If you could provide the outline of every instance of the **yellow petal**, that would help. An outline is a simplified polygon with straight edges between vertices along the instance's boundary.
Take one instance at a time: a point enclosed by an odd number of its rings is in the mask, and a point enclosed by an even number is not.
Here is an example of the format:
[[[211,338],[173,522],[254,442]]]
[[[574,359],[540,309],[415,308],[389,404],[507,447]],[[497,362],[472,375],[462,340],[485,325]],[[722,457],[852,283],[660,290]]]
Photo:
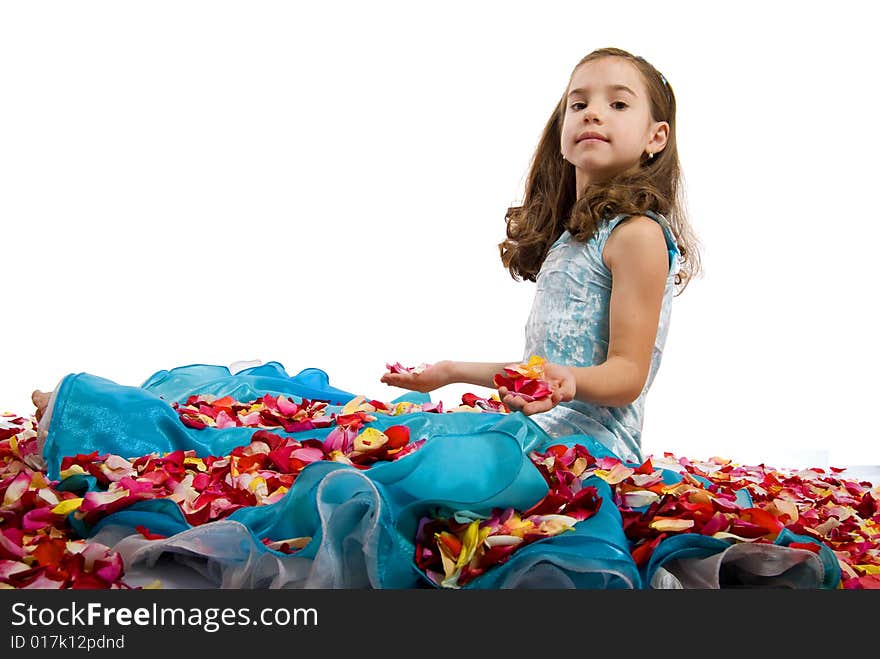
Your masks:
[[[354,413],[366,400],[365,396],[359,395],[344,405],[340,412],[340,415],[346,415]]]
[[[65,515],[79,508],[84,500],[83,498],[76,498],[63,501],[51,509],[51,512],[55,514]]]
[[[821,535],[826,536],[834,529],[840,526],[841,522],[834,517],[829,517],[826,521],[821,524],[816,526],[814,530]]]
[[[543,378],[545,359],[537,355],[532,355],[526,365],[526,371],[525,376],[533,378]]]
[[[852,567],[866,575],[875,575],[880,574],[880,565],[864,564],[857,564]]]
[[[525,520],[515,514],[504,523],[503,527],[507,532],[509,534],[516,535],[520,537],[528,530],[534,529],[534,524],[529,520]]]
[[[411,402],[405,401],[396,404],[391,415],[396,416],[410,413],[410,412],[414,411],[417,406]]]
[[[50,487],[51,485],[47,478],[45,474],[41,472],[34,472],[32,476],[30,485],[30,489],[37,489]]]
[[[66,551],[72,554],[77,554],[81,553],[86,549],[88,545],[85,541],[79,540],[69,540],[66,544]]]
[[[311,536],[301,536],[292,538],[274,541],[267,544],[270,549],[279,550],[286,544],[289,549],[301,549],[308,545],[312,538]]]
[[[79,465],[75,464],[66,469],[60,472],[60,478],[63,480],[71,476],[76,475],[82,475],[88,473]]]
[[[633,508],[637,508],[648,505],[657,501],[660,497],[657,493],[646,490],[637,490],[628,492],[622,495],[623,504],[628,507]]]
[[[695,504],[704,503],[710,503],[714,496],[709,490],[697,489],[695,488],[688,493],[688,501]]]
[[[204,462],[201,458],[193,457],[188,457],[184,459],[184,465],[190,465],[195,466],[197,470],[203,472],[207,471],[207,468]]]
[[[499,534],[501,535],[489,535],[484,541],[487,547],[501,546],[518,545],[523,542],[523,538],[516,536]]]
[[[689,483],[682,482],[675,484],[666,486],[661,489],[664,494],[671,494],[674,496],[679,497],[684,495],[694,489],[694,486]]]
[[[792,523],[797,522],[799,516],[799,512],[795,502],[779,498],[775,498],[772,502],[777,511],[782,514],[788,515]]]
[[[578,457],[574,462],[571,469],[572,474],[577,477],[581,476],[586,469],[588,465],[588,461],[582,457]]]
[[[694,527],[694,520],[666,518],[655,518],[650,525],[651,528],[662,532],[667,531],[672,532],[685,530]]]
[[[257,476],[251,480],[247,487],[249,491],[254,492],[262,486],[264,496],[267,492],[267,486],[266,481],[262,476]]]
[[[462,548],[456,563],[456,568],[460,568],[467,564],[471,559],[479,543],[479,521],[474,520],[465,531],[462,538]]]
[[[557,535],[565,531],[571,530],[574,526],[577,520],[569,516],[557,514],[550,514],[548,515],[536,515],[532,518],[536,523],[538,532],[547,535]]]
[[[726,532],[718,532],[712,535],[712,537],[717,539],[730,540],[741,542],[747,542],[752,543],[760,538],[749,538],[737,535],[732,533]]]
[[[618,484],[633,474],[635,470],[626,466],[622,463],[619,463],[610,470],[603,470],[599,469],[595,470],[594,474],[604,480],[610,485]]]
[[[479,413],[481,413],[484,411],[481,409],[466,405],[461,405],[450,409],[447,411],[452,412]]]
[[[365,452],[375,451],[385,445],[390,440],[387,436],[376,428],[368,427],[355,438],[353,445],[354,451]]]

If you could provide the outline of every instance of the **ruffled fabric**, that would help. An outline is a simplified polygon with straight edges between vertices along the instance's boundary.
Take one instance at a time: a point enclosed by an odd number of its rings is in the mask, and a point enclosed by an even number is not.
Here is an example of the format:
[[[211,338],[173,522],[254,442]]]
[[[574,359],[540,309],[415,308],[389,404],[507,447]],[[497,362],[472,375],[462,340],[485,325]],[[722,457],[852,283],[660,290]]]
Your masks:
[[[112,548],[123,558],[127,583],[132,586],[248,588],[435,588],[439,583],[416,564],[416,538],[425,517],[463,512],[481,518],[501,509],[528,510],[548,494],[548,482],[529,456],[559,445],[584,447],[595,458],[615,458],[611,451],[585,434],[553,439],[525,415],[485,412],[475,413],[417,412],[393,416],[378,414],[367,425],[381,431],[402,424],[424,444],[398,460],[377,462],[366,468],[324,460],[308,463],[282,497],[270,504],[241,507],[222,519],[192,526],[174,501],[163,499],[137,501],[89,523],[72,511],[67,520],[79,536]],[[811,538],[783,531],[773,544],[736,544],[695,533],[674,534],[658,543],[647,565],[637,565],[612,488],[601,477],[589,476],[582,485],[595,488],[601,503],[593,514],[564,532],[529,543],[461,587],[477,589],[514,588],[717,588],[735,586],[834,588],[840,583],[840,569],[832,550]],[[290,377],[278,362],[234,372],[222,366],[192,365],[156,373],[140,387],[127,387],[84,373],[67,376],[56,392],[51,420],[42,450],[49,479],[60,480],[63,457],[94,452],[131,457],[191,450],[198,456],[222,456],[252,440],[254,427],[192,428],[183,424],[173,406],[195,395],[231,396],[238,400],[253,400],[268,393],[328,402],[327,413],[338,413],[355,395],[331,386],[325,372],[310,368]],[[93,477],[77,473],[61,480],[57,489],[81,495],[99,488]],[[297,439],[326,439],[333,427],[285,433]],[[302,539],[302,545],[292,552],[270,548],[265,540]],[[413,393],[391,402],[430,403],[430,397]],[[663,479],[671,484],[683,479],[679,472],[664,470]],[[814,543],[816,551],[786,546],[792,543]]]

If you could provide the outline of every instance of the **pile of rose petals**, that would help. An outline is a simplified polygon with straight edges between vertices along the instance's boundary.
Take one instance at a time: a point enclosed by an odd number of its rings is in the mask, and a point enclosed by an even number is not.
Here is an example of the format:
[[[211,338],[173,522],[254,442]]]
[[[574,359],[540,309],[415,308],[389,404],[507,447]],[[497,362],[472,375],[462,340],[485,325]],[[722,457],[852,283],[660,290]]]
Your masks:
[[[254,401],[240,402],[228,397],[218,398],[208,395],[189,397],[185,404],[172,403],[183,424],[193,429],[241,427],[282,429],[291,433],[346,424],[350,416],[360,414],[360,418],[366,422],[375,421],[377,415],[397,416],[419,412],[430,413],[444,413],[443,401],[419,403],[408,401],[389,403],[358,396],[350,401],[337,412],[326,413],[327,402],[304,400],[299,405],[289,397],[267,395]],[[509,413],[509,409],[494,394],[487,399],[471,393],[465,393],[459,406],[444,411],[449,412],[484,412]]]
[[[552,392],[549,384],[543,379],[545,359],[533,354],[528,362],[508,365],[504,369],[504,374],[495,374],[493,380],[495,387],[505,387],[510,392],[529,402],[547,397]]]
[[[0,588],[79,589],[127,588],[122,580],[123,564],[119,555],[102,544],[75,539],[67,520],[67,514],[78,506],[80,500],[73,493],[56,490],[45,474],[45,466],[39,453],[34,419],[5,414],[0,417],[0,529]]]
[[[298,440],[263,430],[254,433],[249,444],[237,447],[227,456],[197,457],[194,451],[177,451],[160,456],[154,454],[128,460],[115,455],[91,453],[65,457],[61,465],[61,478],[78,475],[94,475],[102,489],[87,492],[74,512],[75,516],[90,525],[104,517],[137,501],[164,498],[177,502],[188,524],[197,525],[223,518],[240,508],[275,503],[288,491],[303,468],[313,462],[325,460],[340,462],[365,470],[378,461],[396,460],[417,450],[425,440],[411,441],[407,426],[392,426],[383,432],[371,427],[363,428],[364,420],[356,413],[347,419],[348,423],[338,425],[323,441],[315,438]]]
[[[738,465],[727,459],[716,457],[704,462],[697,462],[665,453],[663,460],[680,471],[706,478],[713,483],[709,489],[724,497],[744,488],[750,494],[756,509],[772,515],[793,532],[811,537],[827,545],[834,551],[842,571],[841,587],[848,589],[880,589],[880,485],[848,478],[844,469],[834,467],[797,470],[779,470],[762,465],[750,466]],[[745,535],[756,533],[755,527],[766,527],[771,520],[754,512],[749,518],[750,526],[731,530],[734,534]]]
[[[386,403],[358,396],[331,414],[323,402],[268,396],[242,403],[227,397],[195,396],[176,407],[184,424],[200,428],[241,426],[256,428],[249,443],[224,456],[197,456],[191,451],[131,458],[95,453],[66,457],[62,462],[62,478],[78,474],[93,476],[101,487],[80,497],[47,480],[32,417],[0,416],[0,587],[49,588],[125,588],[120,557],[106,546],[76,538],[67,518],[72,514],[89,525],[135,501],[162,498],[175,500],[190,525],[222,518],[245,506],[264,505],[281,499],[304,467],[317,460],[333,460],[364,470],[379,461],[397,460],[418,449],[426,440],[411,441],[407,425],[392,426],[382,431],[368,425],[380,415],[398,416],[415,412],[443,413],[443,404]],[[594,514],[601,502],[594,488],[582,484],[591,475],[602,479],[610,486],[637,564],[644,567],[661,540],[676,534],[697,533],[736,542],[772,543],[782,529],[826,543],[835,553],[843,573],[841,589],[880,588],[880,486],[847,478],[841,469],[778,470],[763,466],[744,466],[717,457],[701,463],[667,453],[634,467],[612,458],[593,458],[583,446],[557,446],[529,456],[547,481],[550,493],[528,511],[495,510],[486,518],[464,511],[440,513],[422,520],[416,540],[415,562],[434,582],[445,587],[461,587],[507,559],[520,547],[565,532]],[[465,393],[460,406],[447,412],[509,412],[497,397],[483,398]],[[311,538],[262,539],[267,548],[292,554],[306,545]],[[333,427],[324,439],[295,439],[269,430],[291,432]],[[511,379],[540,380],[539,362],[508,373]],[[661,469],[673,469],[682,475],[680,483],[664,484]],[[739,506],[735,492],[746,489],[753,501],[750,507]],[[805,542],[789,545],[817,551],[819,545]],[[161,538],[142,527],[144,538]]]
[[[287,432],[297,432],[330,426],[332,418],[324,414],[328,402],[303,399],[299,404],[284,395],[274,396],[267,394],[257,400],[241,403],[228,396],[220,398],[208,395],[199,396],[195,395],[189,397],[185,403],[181,404],[175,402],[171,405],[178,413],[182,422],[188,427],[199,429],[210,427],[222,428],[235,427],[250,427],[281,428]]]

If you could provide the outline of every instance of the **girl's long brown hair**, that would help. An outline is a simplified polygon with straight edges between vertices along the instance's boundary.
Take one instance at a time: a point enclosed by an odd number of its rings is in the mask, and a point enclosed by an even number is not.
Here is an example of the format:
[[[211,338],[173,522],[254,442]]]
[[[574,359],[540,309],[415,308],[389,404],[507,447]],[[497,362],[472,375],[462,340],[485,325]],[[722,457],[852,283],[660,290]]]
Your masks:
[[[680,252],[680,270],[676,278],[677,293],[681,293],[700,269],[697,241],[688,222],[676,140],[676,104],[672,87],[654,67],[643,59],[618,48],[602,48],[592,52],[579,61],[573,71],[586,62],[609,56],[625,58],[641,71],[649,96],[652,119],[669,123],[670,128],[666,146],[650,160],[644,159],[635,170],[621,173],[605,181],[588,185],[581,198],[577,198],[574,166],[560,156],[562,122],[567,104],[567,87],[544,128],[530,166],[522,205],[508,208],[505,216],[507,237],[499,246],[502,262],[514,279],[534,281],[551,245],[567,228],[576,240],[587,241],[594,235],[601,220],[621,213],[637,215],[649,210],[664,215],[669,222]]]

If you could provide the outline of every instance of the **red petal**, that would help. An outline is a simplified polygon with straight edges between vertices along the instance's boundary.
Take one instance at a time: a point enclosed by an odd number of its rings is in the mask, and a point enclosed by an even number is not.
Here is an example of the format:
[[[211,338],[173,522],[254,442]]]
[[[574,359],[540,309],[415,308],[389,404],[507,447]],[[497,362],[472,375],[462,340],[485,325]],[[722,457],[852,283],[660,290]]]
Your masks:
[[[635,473],[642,474],[652,474],[654,471],[650,457],[648,458],[639,468],[635,470]]]
[[[793,542],[786,545],[789,547],[803,549],[808,550],[812,552],[817,554],[820,552],[821,548],[819,544],[810,542]]]
[[[143,526],[136,526],[135,529],[137,531],[146,539],[151,540],[165,539],[167,536],[150,532],[148,528]]]
[[[388,437],[387,448],[394,449],[400,448],[407,444],[410,440],[410,430],[407,426],[399,425],[395,425],[385,429],[384,434]]]
[[[44,536],[39,539],[36,549],[32,553],[38,566],[51,566],[59,564],[66,551],[66,540],[60,539],[53,539]]]
[[[633,559],[639,568],[646,566],[658,544],[667,537],[667,534],[663,533],[652,540],[644,542],[634,549],[631,553]]]

